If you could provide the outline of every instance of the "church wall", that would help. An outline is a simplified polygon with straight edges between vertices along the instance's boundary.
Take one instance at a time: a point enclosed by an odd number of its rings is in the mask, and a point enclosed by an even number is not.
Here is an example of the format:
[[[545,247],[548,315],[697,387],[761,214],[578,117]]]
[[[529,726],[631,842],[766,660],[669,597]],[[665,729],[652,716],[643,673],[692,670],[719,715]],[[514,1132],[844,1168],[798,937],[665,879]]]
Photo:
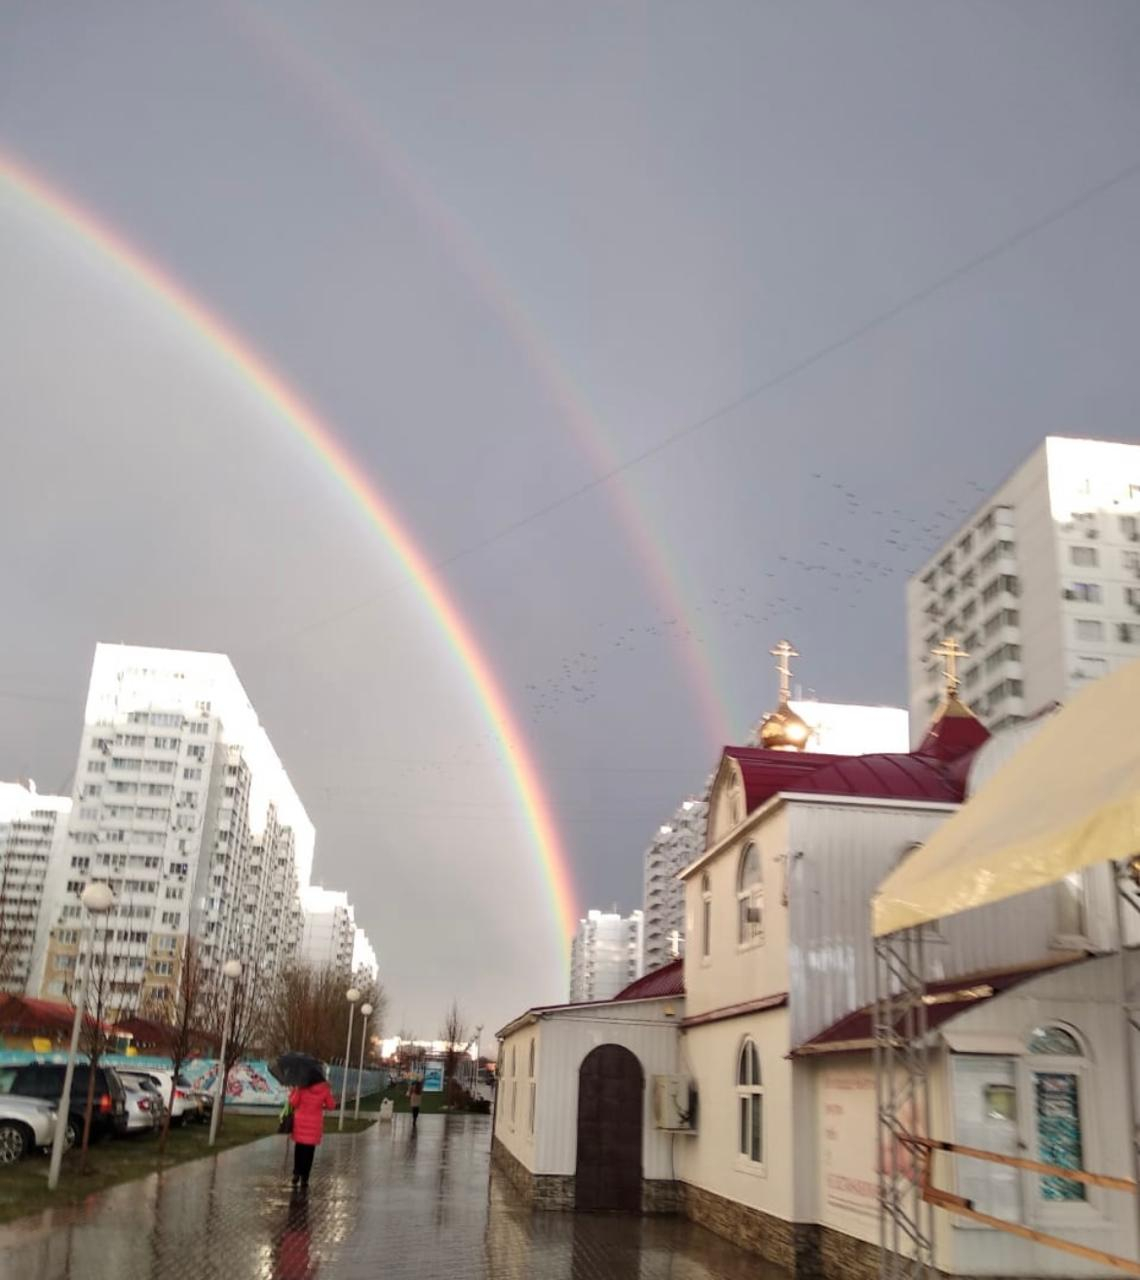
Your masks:
[[[498,1058],[499,1074],[495,1104],[494,1137],[527,1171],[534,1172],[537,1166],[535,1133],[529,1121],[530,1094],[529,1057],[531,1041],[535,1046],[536,1074],[541,1060],[541,1042],[546,1026],[538,1021],[519,1029],[502,1041]]]
[[[790,923],[789,986],[793,1046],[799,1046],[847,1014],[872,1003],[874,996],[873,948],[870,930],[870,900],[877,887],[914,842],[925,842],[955,809],[921,808],[885,804],[793,801],[784,806],[790,817],[786,848],[794,852],[789,867],[788,895]],[[1059,959],[1063,946],[1058,936],[1057,891],[1050,886],[943,920],[937,925],[939,940],[926,949],[929,980],[1014,968]]]
[[[644,1072],[642,1173],[645,1180],[668,1180],[673,1177],[672,1144],[690,1141],[685,1135],[675,1139],[667,1132],[655,1129],[652,1111],[652,1076],[678,1073],[678,1022],[685,1003],[676,999],[612,1006],[589,1013],[573,1011],[543,1021],[542,1063],[538,1083],[536,1171],[547,1175],[573,1175],[576,1171],[578,1075],[583,1060],[592,1049],[603,1044],[618,1044],[630,1050],[638,1059]],[[664,1015],[666,1007],[675,1010],[672,1018]]]
[[[750,1207],[772,1217],[789,1221],[794,1217],[794,1153],[799,1140],[794,1122],[792,1065],[788,1056],[788,1010],[777,1009],[684,1030],[681,1046],[681,1070],[693,1076],[698,1088],[698,1120],[696,1137],[678,1138],[675,1147],[677,1176],[692,1186]],[[746,1037],[753,1039],[759,1052],[763,1082],[764,1158],[761,1168],[740,1156],[740,1098],[737,1086],[738,1058]]]
[[[788,990],[788,948],[787,911],[782,902],[785,856],[788,850],[787,808],[781,806],[747,827],[713,860],[686,878],[686,940],[685,959],[686,1016],[690,1017]],[[742,852],[750,842],[755,844],[761,856],[763,881],[763,920],[761,940],[743,945],[739,943],[737,881]],[[711,924],[709,954],[705,957],[701,940],[703,876],[708,875],[711,888]]]

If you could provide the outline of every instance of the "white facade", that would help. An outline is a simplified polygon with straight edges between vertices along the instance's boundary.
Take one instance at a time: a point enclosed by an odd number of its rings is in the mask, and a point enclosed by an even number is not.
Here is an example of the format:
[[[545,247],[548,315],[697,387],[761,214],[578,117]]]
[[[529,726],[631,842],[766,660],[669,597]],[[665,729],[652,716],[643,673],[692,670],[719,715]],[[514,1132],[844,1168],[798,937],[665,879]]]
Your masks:
[[[116,906],[106,922],[114,944],[110,953],[115,990],[126,1006],[173,985],[186,938],[199,939],[207,965],[218,966],[229,957],[258,957],[267,977],[294,959],[299,933],[299,888],[307,883],[313,855],[314,829],[228,658],[223,655],[101,644],[96,647],[65,847],[47,871],[31,986],[46,997],[64,994],[73,972],[82,917],[79,895],[90,878],[108,882],[116,893]]]
[[[1067,696],[1080,685],[1140,655],[1140,445],[1049,437],[910,579],[907,593],[908,673],[912,739],[917,739],[942,691],[941,662],[929,654],[945,637],[954,636],[969,653],[961,668],[963,697],[988,726],[1002,727]]]
[[[363,977],[365,981],[374,983],[378,979],[379,969],[376,953],[365,931],[357,925],[354,931],[354,936],[352,962],[352,971],[354,976]]]
[[[682,954],[685,933],[684,892],[678,875],[704,849],[708,807],[708,785],[701,798],[688,797],[669,820],[660,826],[644,856],[644,896],[645,932],[643,972],[650,972]],[[811,731],[805,751],[843,755],[873,752],[907,752],[909,744],[907,712],[905,708],[825,702],[806,698],[790,700],[789,707],[807,723]]]
[[[0,782],[0,991],[24,993],[28,987],[46,876],[53,858],[58,858],[66,835],[67,819],[72,803],[70,797],[38,794],[33,781],[26,784]]]
[[[572,944],[570,1002],[608,1000],[642,974],[644,921],[643,913],[638,909],[625,918],[616,912],[608,913],[590,909],[586,918],[581,919]]]

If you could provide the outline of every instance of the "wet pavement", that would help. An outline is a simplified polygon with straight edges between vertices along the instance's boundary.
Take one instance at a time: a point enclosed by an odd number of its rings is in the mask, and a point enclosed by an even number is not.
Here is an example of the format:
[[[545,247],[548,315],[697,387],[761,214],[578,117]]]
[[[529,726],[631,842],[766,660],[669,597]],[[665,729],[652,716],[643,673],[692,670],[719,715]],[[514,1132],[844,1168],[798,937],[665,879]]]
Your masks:
[[[271,1138],[91,1197],[81,1205],[49,1211],[0,1227],[0,1280],[319,1280],[727,1280],[783,1280],[762,1261],[701,1228],[680,1219],[579,1215],[529,1211],[500,1174],[488,1179],[490,1124],[484,1117],[424,1117],[414,1138],[405,1115],[351,1137],[330,1135],[318,1152],[308,1195],[293,1194],[289,1186],[285,1138]]]

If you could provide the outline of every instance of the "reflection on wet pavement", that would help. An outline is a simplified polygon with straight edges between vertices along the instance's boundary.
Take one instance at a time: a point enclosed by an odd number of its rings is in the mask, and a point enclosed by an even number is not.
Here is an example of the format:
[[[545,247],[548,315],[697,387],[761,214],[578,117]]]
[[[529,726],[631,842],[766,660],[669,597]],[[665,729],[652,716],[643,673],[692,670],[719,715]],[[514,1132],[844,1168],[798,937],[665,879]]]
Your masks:
[[[307,1197],[291,1192],[285,1139],[272,1138],[96,1195],[80,1205],[51,1211],[0,1228],[0,1280],[376,1280],[605,1280],[782,1280],[758,1258],[683,1220],[531,1212],[500,1175],[488,1181],[490,1125],[484,1117],[424,1117],[415,1136],[402,1115],[394,1123],[345,1137],[329,1136],[319,1151]]]

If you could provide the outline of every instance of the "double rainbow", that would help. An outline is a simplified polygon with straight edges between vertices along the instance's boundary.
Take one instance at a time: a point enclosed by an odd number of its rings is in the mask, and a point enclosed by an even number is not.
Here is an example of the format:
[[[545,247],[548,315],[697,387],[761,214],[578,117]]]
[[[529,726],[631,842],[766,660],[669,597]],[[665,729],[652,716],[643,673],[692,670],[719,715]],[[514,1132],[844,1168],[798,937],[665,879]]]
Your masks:
[[[243,338],[212,312],[167,271],[88,210],[10,154],[0,151],[0,187],[111,264],[122,276],[155,298],[272,410],[273,417],[296,432],[366,514],[414,586],[449,643],[487,721],[503,747],[513,787],[543,869],[553,915],[565,946],[573,932],[577,913],[568,862],[534,758],[498,680],[469,622],[462,616],[433,567],[372,480],[305,399]]]

